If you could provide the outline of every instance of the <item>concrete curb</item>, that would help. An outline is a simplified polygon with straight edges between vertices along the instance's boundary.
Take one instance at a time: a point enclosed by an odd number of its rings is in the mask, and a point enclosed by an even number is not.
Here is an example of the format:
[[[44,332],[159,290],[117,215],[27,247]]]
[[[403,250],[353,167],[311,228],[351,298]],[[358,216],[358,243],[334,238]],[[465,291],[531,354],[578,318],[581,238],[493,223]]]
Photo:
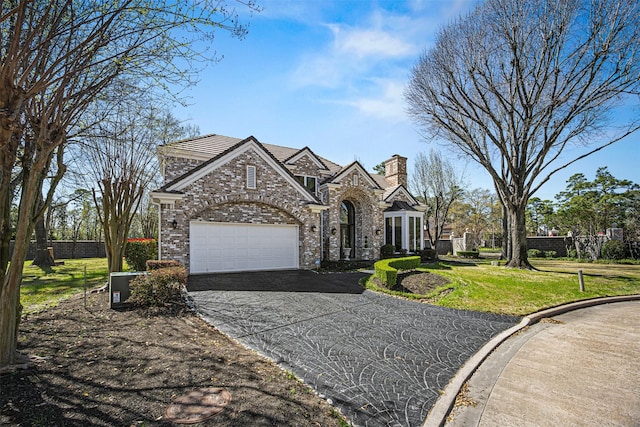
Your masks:
[[[487,357],[501,344],[511,336],[529,325],[539,322],[541,319],[556,316],[574,310],[611,303],[640,300],[640,295],[628,295],[624,296],[607,297],[584,300],[547,309],[525,316],[518,325],[512,327],[495,336],[465,363],[454,376],[427,415],[422,427],[440,427],[444,425],[447,417],[453,407],[455,400],[463,385],[468,380]]]

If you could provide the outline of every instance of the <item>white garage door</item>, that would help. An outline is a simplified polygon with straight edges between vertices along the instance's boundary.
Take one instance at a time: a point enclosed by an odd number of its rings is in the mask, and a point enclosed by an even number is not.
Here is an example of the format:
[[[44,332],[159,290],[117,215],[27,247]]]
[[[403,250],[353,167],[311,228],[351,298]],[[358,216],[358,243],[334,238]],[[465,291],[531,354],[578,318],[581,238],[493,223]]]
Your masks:
[[[224,272],[258,270],[295,269],[299,268],[298,241],[298,227],[294,225],[275,225],[198,222],[190,222],[190,273]]]

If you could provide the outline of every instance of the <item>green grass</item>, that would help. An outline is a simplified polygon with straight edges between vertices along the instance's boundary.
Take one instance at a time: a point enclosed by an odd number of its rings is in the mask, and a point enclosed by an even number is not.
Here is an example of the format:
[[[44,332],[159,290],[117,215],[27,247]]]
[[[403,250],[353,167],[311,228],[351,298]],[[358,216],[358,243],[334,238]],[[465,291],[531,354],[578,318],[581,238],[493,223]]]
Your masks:
[[[34,312],[53,305],[62,300],[82,291],[84,287],[84,271],[85,265],[87,272],[87,289],[105,284],[108,280],[108,268],[106,258],[90,258],[88,259],[76,259],[64,260],[64,265],[59,265],[44,269],[31,265],[31,261],[26,262],[23,269],[23,279],[21,287],[21,302],[24,307],[24,313]]]
[[[640,265],[604,264],[586,264],[567,261],[535,259],[531,261],[538,271],[508,269],[482,262],[458,264],[444,262],[438,265],[427,265],[424,270],[450,278],[451,283],[436,289],[433,293],[418,297],[427,298],[435,304],[447,307],[522,316],[547,308],[584,299],[607,296],[635,294],[640,294]],[[583,271],[585,292],[579,290],[578,269]],[[367,283],[367,287],[371,288],[373,284]]]

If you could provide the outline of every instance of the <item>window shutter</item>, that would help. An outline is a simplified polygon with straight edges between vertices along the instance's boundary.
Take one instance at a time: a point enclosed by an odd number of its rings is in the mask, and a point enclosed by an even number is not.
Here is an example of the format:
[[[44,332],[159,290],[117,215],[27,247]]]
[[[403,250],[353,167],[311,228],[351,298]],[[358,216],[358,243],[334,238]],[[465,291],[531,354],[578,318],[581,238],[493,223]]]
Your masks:
[[[247,189],[256,189],[256,167],[254,166],[247,166],[246,185]]]

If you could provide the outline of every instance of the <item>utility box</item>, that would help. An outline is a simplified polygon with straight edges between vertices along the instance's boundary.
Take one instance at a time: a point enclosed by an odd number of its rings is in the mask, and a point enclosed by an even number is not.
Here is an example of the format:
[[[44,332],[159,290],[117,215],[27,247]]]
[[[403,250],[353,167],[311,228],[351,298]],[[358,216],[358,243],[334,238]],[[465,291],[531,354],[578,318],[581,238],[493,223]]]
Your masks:
[[[147,273],[143,272],[115,272],[110,274],[109,284],[110,304],[110,309],[122,307],[130,295],[130,290],[129,285],[130,281],[139,276]]]

